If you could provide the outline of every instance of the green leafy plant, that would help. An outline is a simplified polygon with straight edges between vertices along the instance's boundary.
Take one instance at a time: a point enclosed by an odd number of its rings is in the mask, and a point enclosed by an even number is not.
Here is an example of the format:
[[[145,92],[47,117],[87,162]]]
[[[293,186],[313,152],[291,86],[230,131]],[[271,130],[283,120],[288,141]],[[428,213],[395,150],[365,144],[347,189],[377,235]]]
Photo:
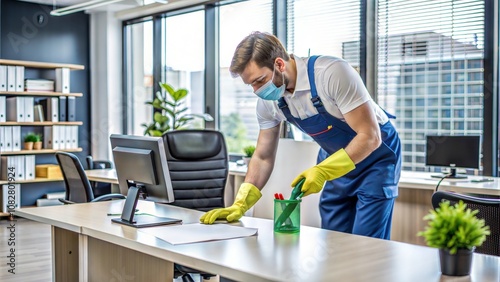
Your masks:
[[[194,114],[188,114],[185,112],[189,109],[185,105],[185,100],[188,94],[188,90],[183,88],[175,89],[169,84],[160,82],[159,85],[164,90],[163,93],[160,91],[156,93],[156,98],[152,101],[145,102],[147,104],[152,105],[155,111],[152,122],[148,124],[144,123],[140,125],[145,128],[144,135],[156,136],[160,136],[164,133],[171,130],[181,129],[188,126],[188,125],[195,117],[204,118],[203,116]]]
[[[428,221],[428,225],[425,230],[418,233],[417,236],[423,236],[429,246],[449,250],[451,254],[455,254],[458,249],[467,249],[471,250],[475,247],[480,246],[486,240],[486,236],[490,234],[489,226],[485,226],[484,220],[476,217],[478,210],[473,211],[469,208],[461,201],[452,206],[449,201],[443,201],[436,210],[432,210],[423,219]]]
[[[40,134],[30,133],[28,134],[24,137],[24,142],[40,142],[41,140],[41,136]]]
[[[247,146],[243,148],[243,153],[244,151],[245,156],[251,158],[253,155],[255,151],[256,147],[252,145],[248,145],[250,146]]]

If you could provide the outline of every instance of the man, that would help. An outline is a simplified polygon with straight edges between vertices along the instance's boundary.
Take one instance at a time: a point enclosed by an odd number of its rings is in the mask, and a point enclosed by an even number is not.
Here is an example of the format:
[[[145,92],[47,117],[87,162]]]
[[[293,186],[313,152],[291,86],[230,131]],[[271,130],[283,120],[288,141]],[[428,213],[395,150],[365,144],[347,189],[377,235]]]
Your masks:
[[[275,36],[266,33],[254,32],[245,38],[237,47],[229,69],[233,75],[240,76],[245,83],[251,86],[258,97],[257,113],[260,129],[256,149],[249,166],[245,181],[240,187],[233,206],[209,211],[200,218],[201,222],[211,225],[216,219],[237,220],[261,198],[260,190],[267,182],[273,169],[278,142],[280,122],[286,119],[311,137],[321,146],[317,165],[301,173],[290,185],[295,186],[302,178],[306,179],[302,187],[305,196],[322,191],[320,202],[321,228],[385,239],[389,239],[394,201],[397,196],[401,165],[399,137],[389,120],[390,116],[373,101],[356,71],[344,60],[328,56],[301,58],[288,54],[283,46]]]

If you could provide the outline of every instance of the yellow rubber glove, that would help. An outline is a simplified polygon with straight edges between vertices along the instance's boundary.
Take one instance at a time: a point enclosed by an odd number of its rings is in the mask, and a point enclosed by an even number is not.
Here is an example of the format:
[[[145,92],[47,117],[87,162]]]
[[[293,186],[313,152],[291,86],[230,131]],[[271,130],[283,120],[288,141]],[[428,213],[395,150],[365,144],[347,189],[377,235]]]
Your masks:
[[[338,178],[355,169],[355,165],[344,149],[340,149],[317,165],[304,171],[298,176],[294,180],[291,185],[293,188],[302,178],[306,179],[300,191],[304,192],[303,198],[313,193],[318,193],[323,187],[325,182]]]
[[[239,220],[247,210],[251,208],[261,197],[262,195],[260,191],[257,187],[250,183],[242,183],[239,189],[236,197],[234,202],[232,206],[226,208],[222,208],[214,209],[205,213],[200,219],[200,222],[206,224],[212,224],[215,220],[220,219],[225,219],[229,222],[231,222]]]

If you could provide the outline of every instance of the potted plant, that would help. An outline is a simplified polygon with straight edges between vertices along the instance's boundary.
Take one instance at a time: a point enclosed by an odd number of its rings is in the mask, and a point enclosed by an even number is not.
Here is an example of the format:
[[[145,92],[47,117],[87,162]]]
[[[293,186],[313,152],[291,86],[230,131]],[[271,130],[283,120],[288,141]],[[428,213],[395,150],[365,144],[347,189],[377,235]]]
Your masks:
[[[30,150],[34,149],[37,150],[41,148],[41,137],[39,134],[32,133],[28,133],[24,138],[24,149],[26,150]],[[34,144],[40,145],[39,147],[34,146]],[[37,144],[38,143],[40,144]]]
[[[246,165],[248,166],[249,163],[251,158],[253,155],[256,148],[255,146],[251,145],[250,145],[243,148],[244,155],[243,159]]]
[[[428,221],[428,225],[425,230],[418,233],[418,236],[423,236],[429,247],[439,248],[441,271],[443,275],[460,276],[469,275],[472,261],[472,255],[475,247],[481,246],[486,239],[486,236],[490,234],[489,227],[485,225],[484,220],[476,217],[478,210],[473,211],[461,201],[452,206],[449,201],[442,201],[437,209],[431,211],[423,219]]]
[[[34,151],[35,150],[39,150],[42,149],[42,135],[38,134],[34,134],[36,138],[35,139],[33,146]]]
[[[155,110],[156,110],[153,117],[153,121],[149,124],[143,123],[141,126],[145,127],[144,135],[157,136],[162,136],[162,134],[170,130],[182,129],[188,126],[195,117],[201,118],[209,121],[211,120],[203,115],[191,114],[185,113],[188,109],[185,105],[185,100],[188,94],[188,90],[183,88],[175,89],[169,84],[160,82],[159,85],[165,92],[157,92],[156,97],[153,101],[146,102],[146,104],[152,105]]]

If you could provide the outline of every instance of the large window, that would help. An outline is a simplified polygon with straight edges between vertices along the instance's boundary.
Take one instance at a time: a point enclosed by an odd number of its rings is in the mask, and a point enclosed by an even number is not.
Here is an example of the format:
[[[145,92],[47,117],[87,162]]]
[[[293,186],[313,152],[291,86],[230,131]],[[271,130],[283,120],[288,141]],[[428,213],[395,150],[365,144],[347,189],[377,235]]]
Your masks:
[[[426,169],[425,163],[421,161],[425,153],[424,148],[425,138],[420,138],[428,134],[453,135],[461,135],[482,134],[483,107],[481,98],[483,94],[484,20],[484,0],[412,1],[390,0],[378,0],[378,94],[379,104],[397,116],[395,123],[403,144],[403,169],[422,171]]]
[[[199,115],[204,113],[204,81],[205,61],[204,10],[197,11],[164,18],[162,22],[162,28],[164,40],[162,42],[162,81],[172,85],[175,89],[180,88],[184,88],[188,90],[188,95],[184,105],[189,109],[184,113],[190,113]],[[195,119],[190,124],[191,127],[198,128],[205,128],[203,119]]]
[[[219,58],[220,74],[220,129],[224,133],[228,146],[229,152],[238,153],[242,153],[242,148],[247,145],[251,144],[255,144],[258,136],[259,128],[255,112],[257,97],[253,92],[252,88],[244,84],[240,78],[234,78],[230,75],[229,70],[230,63],[236,47],[239,42],[253,31],[259,31],[272,33],[272,25],[273,13],[271,0],[254,0],[225,5],[220,7],[220,53]]]
[[[325,55],[343,58],[359,71],[360,53],[360,0],[287,0],[287,51],[299,57],[307,57],[311,55]],[[296,140],[313,140],[308,135],[304,134],[293,125],[291,125],[293,135]]]
[[[126,40],[125,44],[126,68],[126,88],[127,120],[126,131],[128,134],[143,135],[144,129],[141,124],[150,122],[153,114],[153,109],[144,102],[149,101],[153,98],[153,91],[152,87],[153,79],[153,37],[152,20],[148,21],[127,25],[125,29],[125,36]]]
[[[287,0],[287,50],[292,53],[302,57],[306,57],[310,55],[329,55],[344,58],[355,67],[359,66],[360,19],[360,0]]]

